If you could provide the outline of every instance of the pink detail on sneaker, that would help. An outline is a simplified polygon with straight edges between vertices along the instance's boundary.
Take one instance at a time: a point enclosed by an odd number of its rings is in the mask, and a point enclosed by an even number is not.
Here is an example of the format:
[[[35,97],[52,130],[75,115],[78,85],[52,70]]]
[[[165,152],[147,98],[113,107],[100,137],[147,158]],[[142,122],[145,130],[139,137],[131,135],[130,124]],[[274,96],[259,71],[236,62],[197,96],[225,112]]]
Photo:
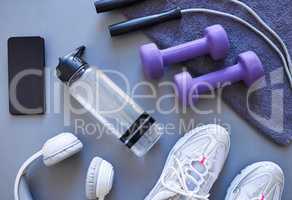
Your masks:
[[[204,165],[205,165],[205,163],[207,159],[204,155],[203,157],[200,161],[201,164]]]

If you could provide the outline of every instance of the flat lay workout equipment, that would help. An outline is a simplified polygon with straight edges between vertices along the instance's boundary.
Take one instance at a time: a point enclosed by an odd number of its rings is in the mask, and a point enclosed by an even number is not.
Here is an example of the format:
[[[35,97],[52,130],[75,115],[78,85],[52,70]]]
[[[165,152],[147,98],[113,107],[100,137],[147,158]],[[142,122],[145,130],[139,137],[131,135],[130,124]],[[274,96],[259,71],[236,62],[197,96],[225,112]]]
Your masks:
[[[148,152],[159,139],[161,135],[158,125],[154,118],[147,113],[100,70],[89,65],[82,57],[86,46],[82,46],[60,58],[56,70],[58,78],[63,82],[72,96],[100,122],[105,126],[121,141],[138,156],[142,156]],[[217,178],[223,166],[230,148],[230,142],[229,133],[223,127],[215,125],[207,125],[195,129],[189,132],[178,141],[170,153],[160,178],[145,200],[159,200],[176,197],[189,198],[208,199],[210,189]],[[200,56],[209,54],[215,60],[226,58],[229,48],[229,40],[225,29],[220,25],[213,25],[205,29],[205,37],[165,49],[160,50],[156,44],[152,43],[141,46],[140,54],[144,71],[148,78],[157,79],[163,77],[164,67]],[[187,71],[173,76],[177,88],[180,101],[188,103],[197,101],[200,95],[205,93],[214,88],[218,88],[241,81],[247,86],[251,86],[264,75],[263,63],[254,51],[248,51],[239,55],[238,64],[194,78]],[[187,9],[176,8],[158,14],[130,20],[109,26],[111,36],[118,35],[171,20],[181,18],[183,14],[202,12],[230,18],[246,26],[262,37],[278,54],[283,62],[286,73],[292,88],[291,58],[286,46],[279,36],[251,9],[241,2],[230,0],[246,8],[276,39],[280,43],[281,49],[264,34],[252,25],[238,17],[230,14],[208,9],[191,8]],[[44,165],[48,167],[58,163],[81,151],[83,145],[77,137],[70,133],[62,133],[49,140],[43,145],[42,149],[26,160],[20,168],[16,177],[14,188],[14,200],[32,200],[33,196],[30,191],[26,178],[28,167],[42,156]],[[85,184],[86,198],[103,200],[113,187],[114,171],[112,164],[96,156],[91,162],[88,169]],[[105,12],[117,8],[122,8],[144,0],[99,0],[94,2],[97,12]],[[110,111],[117,110],[110,115],[102,113],[106,111]],[[122,105],[126,105],[122,110],[117,109]],[[99,105],[96,105],[95,96],[99,101]],[[88,91],[82,86],[91,87]],[[259,198],[264,200],[264,194]]]
[[[42,156],[45,166],[49,167],[58,163],[68,158],[81,151],[83,147],[82,143],[77,137],[70,133],[62,133],[47,141],[44,145],[42,149],[29,158],[24,163],[20,168],[18,173],[16,177],[14,188],[14,200],[33,200],[33,198],[27,183],[25,179],[25,175],[27,171],[29,166]],[[86,182],[86,193],[89,198],[93,197],[93,192],[95,192],[95,199],[98,198],[102,199],[111,189],[113,181],[113,167],[107,162],[100,158],[94,158],[89,168],[87,177]]]
[[[276,43],[272,41],[269,37],[253,25],[241,18],[229,13],[223,12],[216,10],[201,8],[189,8],[185,9],[175,8],[176,12],[181,12],[181,15],[185,15],[189,13],[203,13],[225,17],[229,18],[246,26],[251,30],[262,37],[278,54],[282,61],[285,72],[289,82],[291,89],[292,87],[292,62],[290,54],[287,46],[278,34],[251,8],[246,4],[238,0],[227,0],[233,3],[238,5],[243,8],[249,13],[262,25],[264,29],[270,33],[275,40],[279,43],[281,48],[278,47]],[[160,23],[166,22],[167,20],[160,20],[158,15],[167,15],[167,11],[161,11],[161,13],[140,17],[115,24],[109,26],[109,30],[114,29],[115,33],[111,36],[115,36],[148,27],[151,25],[156,25]],[[112,6],[108,11],[113,10],[120,7],[116,6]],[[171,18],[169,20],[172,20],[176,18]],[[112,2],[117,2],[114,0],[112,0]],[[177,17],[178,19],[182,17]]]
[[[149,78],[156,79],[163,77],[164,66],[177,63],[188,60],[192,58],[209,54],[214,60],[218,60],[223,58],[227,55],[229,48],[229,42],[227,34],[224,28],[220,25],[214,25],[206,28],[205,31],[205,35],[203,38],[199,39],[176,46],[161,50],[153,43],[142,45],[140,49],[140,55],[142,63],[143,68],[145,73]]]
[[[249,50],[255,51],[261,58],[264,63],[265,69],[265,77],[259,86],[265,88],[258,88],[260,92],[253,92],[256,98],[245,99],[250,91],[248,87],[243,87],[239,84],[224,89],[222,95],[222,100],[251,125],[260,130],[260,134],[262,134],[278,144],[283,145],[291,144],[292,126],[290,122],[292,118],[291,105],[286,99],[290,99],[292,95],[289,66],[290,58],[287,46],[292,45],[292,41],[288,34],[291,20],[291,15],[284,15],[282,12],[291,13],[291,6],[285,2],[277,0],[275,1],[249,1],[245,3],[238,1],[222,0],[224,1],[194,1],[190,0],[174,1],[156,0],[158,1],[147,1],[142,5],[137,5],[129,8],[122,11],[125,16],[131,19],[144,16],[174,7],[179,7],[184,9],[181,21],[172,22],[148,29],[143,31],[147,36],[158,44],[161,49],[177,45],[177,41],[188,41],[194,35],[198,35],[198,27],[202,28],[206,24],[222,23],[228,31],[229,37],[232,42],[232,46],[228,56],[225,61],[227,63],[232,63],[233,58],[242,52]],[[216,70],[212,61],[208,59],[205,66],[200,63],[206,59],[198,59],[191,62],[181,63],[196,76]],[[283,92],[284,101],[280,100],[281,105],[276,101],[272,101],[269,91],[276,94],[276,88]],[[249,111],[251,110],[259,116],[270,116],[272,122],[267,124],[261,121],[255,120],[255,115]],[[278,117],[271,117],[270,112],[277,113],[277,106],[281,107]],[[279,119],[284,125],[285,129],[276,129]],[[212,8],[213,10],[202,8]],[[217,67],[220,62],[216,62]],[[134,36],[131,33],[129,37]],[[258,18],[259,14],[262,18]],[[232,96],[237,98],[230,98]],[[251,8],[246,5],[247,3]]]
[[[183,72],[174,76],[174,80],[177,87],[179,99],[183,102],[190,103],[190,100],[196,101],[200,94],[203,94],[214,88],[223,87],[228,85],[242,80],[248,88],[256,81],[264,75],[263,66],[258,56],[252,51],[248,51],[243,53],[239,55],[238,62],[236,65],[224,68],[224,69],[207,74],[194,78],[187,72]]]

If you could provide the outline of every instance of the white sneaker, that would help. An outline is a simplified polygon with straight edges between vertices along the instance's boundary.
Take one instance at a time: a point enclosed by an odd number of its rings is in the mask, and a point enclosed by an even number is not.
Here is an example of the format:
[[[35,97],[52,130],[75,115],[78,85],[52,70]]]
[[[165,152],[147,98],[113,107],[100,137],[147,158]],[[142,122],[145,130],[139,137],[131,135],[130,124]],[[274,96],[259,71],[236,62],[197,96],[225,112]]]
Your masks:
[[[284,174],[279,166],[271,162],[260,162],[249,166],[243,170],[242,170],[241,174],[236,177],[231,184],[228,190],[225,200],[280,200],[281,198],[284,186]]]
[[[188,199],[197,200],[207,200],[209,196],[209,192],[223,167],[229,151],[230,145],[230,140],[228,132],[223,127],[216,125],[207,125],[195,129],[185,134],[175,145],[170,152],[161,176],[155,186],[145,200],[164,200],[168,199],[177,200],[184,200]]]

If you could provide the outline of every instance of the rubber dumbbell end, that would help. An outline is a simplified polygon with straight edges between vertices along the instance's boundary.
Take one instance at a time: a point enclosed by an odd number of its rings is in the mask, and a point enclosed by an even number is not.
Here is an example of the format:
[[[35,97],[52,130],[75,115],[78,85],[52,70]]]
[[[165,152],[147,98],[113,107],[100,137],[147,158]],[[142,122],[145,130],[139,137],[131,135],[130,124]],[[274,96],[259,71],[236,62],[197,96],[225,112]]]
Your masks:
[[[262,63],[260,59],[256,54],[256,53],[252,51],[248,51],[239,55],[239,59],[238,63],[242,66],[243,70],[245,70],[244,77],[243,75],[243,80],[247,86],[250,86],[256,81],[264,75],[264,71]]]
[[[183,72],[174,76],[174,82],[176,86],[176,90],[178,97],[179,101],[185,105],[189,105],[192,100],[192,97],[189,96],[189,91],[191,87],[192,83],[192,76],[187,72]]]
[[[220,25],[212,25],[214,26],[210,26],[205,29],[205,36],[207,39],[208,46],[211,57],[215,60],[219,60],[225,58],[227,55],[229,50],[229,46],[230,46],[228,37],[227,33],[224,28]]]
[[[151,43],[150,44],[142,45],[140,48],[140,53],[141,61],[143,66],[144,72],[147,77],[151,79],[158,79],[163,76],[164,71],[163,66],[163,59],[161,53],[161,52],[156,45],[157,44]]]

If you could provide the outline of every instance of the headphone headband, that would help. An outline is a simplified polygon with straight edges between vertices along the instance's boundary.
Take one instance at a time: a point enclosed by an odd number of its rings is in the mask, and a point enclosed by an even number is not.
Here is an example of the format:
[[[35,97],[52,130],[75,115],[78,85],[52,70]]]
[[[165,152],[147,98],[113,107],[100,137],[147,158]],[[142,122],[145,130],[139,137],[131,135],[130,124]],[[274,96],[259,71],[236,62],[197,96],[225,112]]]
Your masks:
[[[14,200],[33,200],[25,175],[28,168],[32,163],[41,157],[43,157],[43,161],[46,166],[51,166],[77,153],[81,150],[83,146],[80,140],[71,133],[63,133],[58,135],[47,141],[44,145],[42,149],[33,155],[22,164],[16,177],[14,188]],[[88,184],[90,184],[90,188],[93,188],[94,193],[88,197],[92,197],[93,200],[97,198],[101,199],[108,194],[112,187],[113,181],[114,171],[112,165],[108,162],[96,156],[92,161],[92,162],[88,170],[89,174],[86,181],[86,188],[88,188]]]

